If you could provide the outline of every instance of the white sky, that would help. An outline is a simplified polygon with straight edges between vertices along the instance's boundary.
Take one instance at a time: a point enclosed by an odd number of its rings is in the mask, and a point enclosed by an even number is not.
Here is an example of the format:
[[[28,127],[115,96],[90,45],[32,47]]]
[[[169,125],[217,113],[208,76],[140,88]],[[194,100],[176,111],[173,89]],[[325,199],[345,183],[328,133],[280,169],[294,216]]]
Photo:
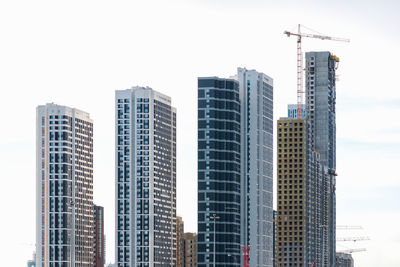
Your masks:
[[[178,214],[184,217],[186,231],[196,231],[197,205],[196,149],[197,141],[196,93],[198,76],[215,76],[226,77],[235,74],[238,66],[263,72],[274,78],[275,118],[286,115],[286,105],[296,101],[296,40],[283,35],[283,30],[293,30],[300,23],[329,35],[350,38],[352,43],[344,43],[304,39],[303,50],[331,51],[340,57],[340,80],[337,85],[337,219],[339,225],[362,225],[365,230],[353,232],[339,231],[338,236],[370,236],[371,241],[338,245],[338,249],[364,247],[368,251],[353,254],[357,266],[400,266],[399,248],[400,244],[400,179],[397,167],[400,163],[400,90],[398,83],[400,35],[399,1],[240,1],[236,0],[214,1],[93,1],[41,1],[0,1],[0,201],[1,205],[0,252],[2,266],[25,266],[34,249],[35,237],[35,106],[49,102],[75,107],[89,112],[94,120],[95,163],[94,190],[96,204],[105,206],[107,245],[107,262],[114,262],[114,90],[129,88],[134,85],[149,86],[172,97],[173,104],[178,110]]]

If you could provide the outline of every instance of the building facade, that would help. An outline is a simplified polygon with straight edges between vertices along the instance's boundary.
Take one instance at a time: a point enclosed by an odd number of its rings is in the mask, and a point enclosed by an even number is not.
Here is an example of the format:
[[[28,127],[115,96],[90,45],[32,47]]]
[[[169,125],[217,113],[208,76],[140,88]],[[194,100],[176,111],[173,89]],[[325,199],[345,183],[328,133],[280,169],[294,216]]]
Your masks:
[[[197,260],[198,262],[197,255],[197,249],[198,251],[197,244],[197,235],[194,233],[184,233],[184,267],[197,267]]]
[[[94,205],[94,266],[97,267],[104,267],[105,261],[105,244],[104,223],[104,207],[96,205]]]
[[[177,216],[176,221],[176,262],[177,260],[176,266],[179,267],[183,267],[184,265],[184,223],[181,216]]]
[[[246,247],[250,247],[249,256],[249,262],[250,266],[258,267],[265,266],[272,266],[273,262],[273,80],[268,76],[254,70],[248,70],[244,68],[238,68],[237,80],[239,81],[239,95],[241,106],[241,217],[241,244]]]
[[[306,120],[293,118],[281,118],[278,122],[278,161],[277,165],[278,173],[278,190],[277,194],[278,202],[278,212],[279,216],[275,222],[278,226],[277,231],[276,242],[280,245],[276,249],[276,255],[280,258],[276,262],[276,266],[284,266],[283,263],[287,262],[303,266],[308,266],[322,261],[322,231],[321,226],[323,222],[322,217],[322,206],[323,202],[322,195],[323,190],[322,185],[323,176],[322,169],[319,159],[319,154],[311,149],[309,125]],[[303,230],[300,232],[296,230]]]
[[[210,266],[215,261],[217,266],[240,266],[241,256],[241,234],[240,230],[241,220],[241,151],[240,124],[241,120],[239,94],[239,82],[233,79],[225,79],[214,77],[198,78],[198,267]]]
[[[130,89],[116,91],[115,108],[116,123],[115,127],[116,145],[115,157],[116,163],[116,212],[115,216],[116,224],[116,265],[120,267],[137,266],[147,267],[176,266],[176,124],[176,110],[171,105],[171,101],[169,97],[147,87],[135,87]]]
[[[88,113],[76,109],[54,104],[47,104],[37,107],[36,139],[36,180],[36,221],[36,245],[37,249],[36,260],[37,266],[63,266],[86,267],[93,266],[94,251],[93,245],[93,123]]]
[[[306,130],[306,121],[302,119],[282,118],[277,121],[277,176],[278,180],[277,189],[277,216],[276,223],[277,227],[276,236],[276,266],[310,266],[304,263],[309,261],[306,258],[305,248],[307,240],[306,223],[306,216],[307,203],[305,202],[306,194],[306,161],[307,163],[306,152],[307,137]]]
[[[335,73],[337,66],[338,58],[329,52],[306,52],[306,96],[307,120],[309,125],[311,150],[317,152],[322,166],[322,182],[323,192],[321,193],[322,201],[322,222],[319,226],[323,236],[322,251],[324,265],[335,266],[336,244],[336,195],[335,191],[336,185],[336,78]]]

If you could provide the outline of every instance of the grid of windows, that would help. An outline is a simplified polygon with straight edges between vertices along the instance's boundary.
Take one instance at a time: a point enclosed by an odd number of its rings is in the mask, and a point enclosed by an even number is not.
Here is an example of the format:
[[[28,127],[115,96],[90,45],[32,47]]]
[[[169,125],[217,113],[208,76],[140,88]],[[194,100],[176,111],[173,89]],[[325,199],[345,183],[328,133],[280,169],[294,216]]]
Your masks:
[[[277,173],[278,171],[277,199],[278,201],[277,209],[276,236],[276,266],[305,266],[304,262],[305,224],[305,199],[306,193],[305,191],[306,181],[305,177],[306,173],[306,129],[305,120],[299,119],[279,119],[277,128],[278,134]]]
[[[187,267],[197,267],[197,235],[193,233],[185,233],[184,236],[183,241],[184,261],[182,266]]]
[[[272,217],[273,213],[273,111],[273,92],[272,79],[266,75],[253,70],[249,70],[242,68],[238,68],[238,76],[241,106],[241,143],[242,155],[241,160],[242,172],[241,195],[241,243],[245,246],[250,246],[249,263],[253,267],[264,266],[272,267],[273,249]]]
[[[117,210],[116,215],[118,224],[116,229],[117,239],[117,250],[116,261],[118,267],[133,266],[174,266],[176,258],[176,238],[175,234],[176,212],[176,114],[174,108],[170,104],[169,98],[149,88],[137,87],[131,89],[116,91],[116,160]]]
[[[215,221],[216,241],[215,261],[217,265],[240,266],[240,156],[240,112],[238,82],[233,80],[214,78],[199,78],[198,83],[198,232],[198,266],[204,267],[213,263],[214,251],[213,240],[214,222],[210,218],[214,213],[220,218]]]
[[[131,140],[130,136],[131,124],[131,117],[130,113],[131,106],[130,99],[126,98],[124,99],[118,99],[117,110],[117,190],[117,226],[118,232],[117,237],[117,242],[118,266],[128,266],[129,258],[131,251],[131,239],[130,232],[131,218],[130,214],[131,204],[130,200],[131,192],[131,161],[130,157],[131,149]]]
[[[41,215],[38,221],[41,234],[38,238],[38,262],[51,266],[92,266],[94,257],[93,242],[93,157],[93,125],[87,114],[77,110],[53,104],[38,107],[38,145],[38,182],[40,186],[40,193],[38,200],[38,211]]]

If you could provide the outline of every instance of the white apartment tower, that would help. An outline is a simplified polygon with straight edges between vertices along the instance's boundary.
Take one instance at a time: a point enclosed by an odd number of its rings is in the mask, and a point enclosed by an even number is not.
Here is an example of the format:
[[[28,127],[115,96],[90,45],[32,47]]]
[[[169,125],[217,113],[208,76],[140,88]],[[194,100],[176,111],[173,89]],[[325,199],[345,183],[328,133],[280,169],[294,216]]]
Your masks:
[[[68,267],[86,267],[93,266],[93,181],[93,123],[88,113],[76,109],[54,104],[45,104],[37,107],[36,152],[36,164],[37,168],[36,177],[36,240],[36,266],[45,267],[59,266]]]
[[[267,266],[272,267],[273,263],[273,79],[263,73],[243,68],[238,68],[237,80],[239,81],[239,97],[241,104],[241,207],[241,244],[250,247],[249,260],[250,266],[259,267],[263,267]]]
[[[176,266],[176,122],[176,109],[171,106],[171,98],[147,87],[134,87],[128,90],[116,90],[115,107],[115,155],[116,167],[115,171],[116,183],[116,211],[115,215],[116,247],[115,253],[116,267],[151,267]]]

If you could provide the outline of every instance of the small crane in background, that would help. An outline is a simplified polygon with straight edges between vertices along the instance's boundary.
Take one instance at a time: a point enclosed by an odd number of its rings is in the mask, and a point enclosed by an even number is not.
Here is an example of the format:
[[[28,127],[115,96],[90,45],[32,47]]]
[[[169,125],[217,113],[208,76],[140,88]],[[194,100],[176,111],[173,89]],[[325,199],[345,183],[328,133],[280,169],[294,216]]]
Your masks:
[[[245,247],[245,246],[242,247],[243,255],[243,267],[249,267],[249,256],[250,246]]]
[[[366,248],[358,248],[354,249],[350,249],[338,251],[338,252],[343,253],[351,253],[358,252],[362,252],[366,251]]]

